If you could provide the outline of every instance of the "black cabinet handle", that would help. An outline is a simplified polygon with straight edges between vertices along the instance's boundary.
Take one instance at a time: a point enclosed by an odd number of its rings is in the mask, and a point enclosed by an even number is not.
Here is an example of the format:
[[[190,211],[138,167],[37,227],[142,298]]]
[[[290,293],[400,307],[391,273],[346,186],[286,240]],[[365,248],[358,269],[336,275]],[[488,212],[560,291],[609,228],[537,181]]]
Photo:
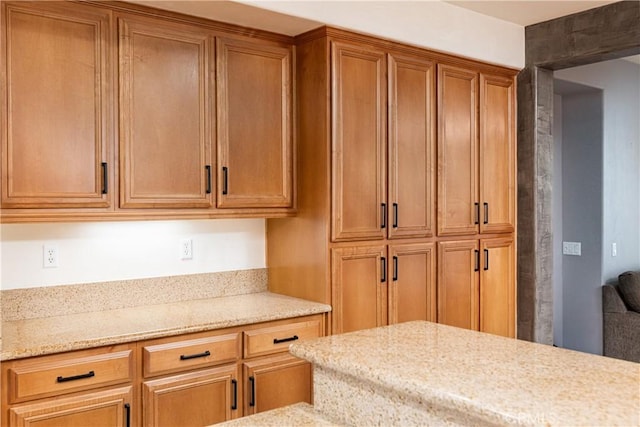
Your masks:
[[[108,192],[108,166],[106,162],[102,162],[101,164],[102,172],[102,194],[107,194]]]
[[[250,386],[251,384],[250,391],[251,392],[250,397],[249,406],[251,407],[255,406],[255,380],[253,376],[250,376],[249,378]]]
[[[484,249],[485,263],[484,268],[485,272],[487,270],[489,270],[489,251],[488,249]]]
[[[398,228],[398,205],[397,203],[393,203],[393,228]]]
[[[187,360],[197,358],[207,357],[211,355],[210,351],[209,350],[205,350],[207,351],[201,353],[190,355],[182,355],[180,356],[180,360]]]
[[[223,177],[223,186],[222,193],[223,195],[227,195],[228,193],[228,169],[227,167],[223,167],[222,169]]]
[[[296,335],[294,335],[294,336],[286,338],[280,339],[275,338],[273,339],[273,343],[276,344],[293,341],[297,340],[300,338]]]
[[[384,283],[386,282],[386,259],[385,257],[381,257],[381,282]]]
[[[393,256],[393,281],[397,281],[398,279],[398,258],[397,256]]]
[[[489,223],[488,218],[489,213],[488,208],[488,203],[485,202],[483,205],[484,207],[484,220],[483,222],[484,224],[488,224]]]
[[[382,216],[381,223],[381,229],[387,228],[386,227],[386,215],[387,217],[386,203],[382,203],[381,206],[381,218]]]
[[[475,217],[474,224],[479,224],[479,215],[480,217],[479,208],[479,204],[477,201],[475,204],[474,202],[475,212]]]
[[[58,376],[57,378],[57,382],[60,383],[72,381],[82,379],[90,378],[95,376],[95,372],[93,371],[92,371],[87,372],[89,373],[72,376],[66,377]]]
[[[205,167],[207,184],[206,185],[206,194],[210,194],[212,190],[212,182],[211,167],[210,165],[206,165]]]
[[[474,250],[475,256],[475,264],[474,271],[479,271],[479,267],[480,261],[479,251],[478,250]]]
[[[129,402],[124,405],[126,416],[126,427],[130,427],[131,423],[131,410]]]
[[[231,382],[232,382],[233,390],[233,397],[232,401],[231,410],[236,410],[237,408],[237,391],[238,393],[237,381],[236,379],[232,379]]]

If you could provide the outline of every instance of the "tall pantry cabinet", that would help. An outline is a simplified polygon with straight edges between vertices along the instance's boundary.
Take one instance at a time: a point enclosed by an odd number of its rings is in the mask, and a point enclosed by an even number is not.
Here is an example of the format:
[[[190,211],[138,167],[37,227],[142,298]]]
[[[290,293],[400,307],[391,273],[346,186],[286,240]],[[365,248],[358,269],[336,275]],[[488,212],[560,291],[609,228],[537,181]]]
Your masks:
[[[494,67],[331,28],[323,28],[297,37],[298,167],[298,213],[295,218],[271,219],[267,222],[269,282],[272,291],[332,304],[329,331],[338,333],[412,320],[431,320],[479,330],[480,324],[493,325],[486,330],[512,336],[515,325],[514,215],[515,209],[514,71]],[[480,250],[491,252],[489,269],[480,271],[479,259]],[[466,256],[448,256],[447,247],[467,246]],[[479,151],[483,143],[494,150]],[[489,219],[475,216],[489,212]],[[505,244],[509,249],[497,251]]]

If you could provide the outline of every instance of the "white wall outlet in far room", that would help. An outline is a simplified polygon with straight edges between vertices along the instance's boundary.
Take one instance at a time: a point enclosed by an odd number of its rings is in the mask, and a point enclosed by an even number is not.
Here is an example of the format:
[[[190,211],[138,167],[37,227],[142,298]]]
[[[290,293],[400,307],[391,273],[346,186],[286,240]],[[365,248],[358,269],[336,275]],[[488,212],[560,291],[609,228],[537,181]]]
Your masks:
[[[43,245],[43,268],[58,268],[58,247],[55,245],[45,244],[47,245]]]
[[[564,255],[568,255],[581,256],[581,242],[563,242],[563,253]]]
[[[193,244],[192,239],[182,239],[180,242],[180,259],[183,260],[189,260],[193,258]]]
[[[612,257],[616,257],[617,255],[617,243],[613,242],[611,248],[611,255]]]

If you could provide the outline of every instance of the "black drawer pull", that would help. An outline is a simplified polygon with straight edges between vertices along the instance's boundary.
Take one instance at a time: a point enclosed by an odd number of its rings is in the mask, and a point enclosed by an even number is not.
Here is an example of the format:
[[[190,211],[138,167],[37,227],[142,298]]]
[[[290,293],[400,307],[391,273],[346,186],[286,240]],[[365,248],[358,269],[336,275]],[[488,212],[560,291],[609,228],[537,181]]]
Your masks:
[[[222,195],[227,195],[228,193],[228,168],[226,167],[222,167],[223,181]]]
[[[479,203],[475,202],[477,203],[474,203],[475,213],[474,224],[479,224],[479,220],[480,214],[479,209]]]
[[[489,270],[489,251],[488,249],[484,249],[485,261],[484,269],[485,271]]]
[[[387,210],[386,203],[382,203],[381,206],[381,224],[380,228],[383,229],[387,228],[386,227],[386,222]]]
[[[488,218],[489,214],[489,210],[488,203],[485,202],[483,205],[484,209],[484,217],[483,224],[488,224],[489,222]]]
[[[398,205],[397,203],[393,203],[393,228],[398,228]]]
[[[273,339],[273,343],[276,344],[293,341],[297,340],[300,338],[296,335],[294,335],[294,336],[286,338],[280,339],[275,338]]]
[[[232,403],[231,410],[236,410],[237,408],[237,394],[238,390],[237,381],[236,379],[232,379],[231,381],[233,386],[233,399]]]
[[[129,403],[126,403],[124,406],[126,414],[126,427],[130,427],[131,423],[131,408]]]
[[[108,166],[106,162],[102,162],[101,164],[102,172],[102,194],[108,194]]]
[[[93,371],[92,371],[87,372],[89,373],[72,376],[66,377],[58,376],[57,378],[57,382],[60,383],[77,380],[82,379],[90,378],[95,376],[95,372]]]
[[[211,168],[210,164],[205,166],[206,178],[206,194],[210,194],[212,191],[212,179]]]
[[[249,405],[251,407],[255,406],[255,380],[253,376],[249,376],[249,381],[251,385],[251,390]]]
[[[480,257],[479,251],[478,250],[474,250],[475,256],[475,264],[474,271],[479,271]]]
[[[397,256],[393,256],[393,281],[397,281],[398,279],[398,258]]]
[[[190,355],[182,355],[180,356],[180,360],[187,360],[197,358],[207,357],[211,355],[210,351],[204,351],[206,352]]]

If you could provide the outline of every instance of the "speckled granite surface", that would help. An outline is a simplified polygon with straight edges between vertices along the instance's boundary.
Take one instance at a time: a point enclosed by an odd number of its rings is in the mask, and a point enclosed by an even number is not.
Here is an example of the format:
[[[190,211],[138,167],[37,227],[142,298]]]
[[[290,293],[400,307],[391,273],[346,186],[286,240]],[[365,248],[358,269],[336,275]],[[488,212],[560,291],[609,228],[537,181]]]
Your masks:
[[[2,320],[7,321],[58,316],[79,313],[86,313],[145,305],[149,305],[262,292],[267,291],[267,269],[252,269],[232,271],[129,280],[71,285],[41,287],[1,291],[2,301]]]
[[[606,426],[640,426],[640,364],[592,355],[425,322],[411,322],[392,326],[327,337],[291,345],[291,353],[314,363],[314,404],[317,411],[330,414],[343,424],[414,425],[426,423],[422,411],[436,415],[449,414],[437,424],[495,425]],[[374,396],[385,396],[380,403]]]
[[[288,318],[327,312],[331,310],[331,306],[266,292],[143,306],[51,317],[2,322],[2,349],[0,360],[7,360],[154,338]]]
[[[285,407],[271,410],[225,422],[216,425],[216,426],[233,427],[283,427],[290,426],[303,427],[340,426],[340,424],[336,424],[330,421],[323,415],[314,410],[313,406],[306,403],[298,403]]]

